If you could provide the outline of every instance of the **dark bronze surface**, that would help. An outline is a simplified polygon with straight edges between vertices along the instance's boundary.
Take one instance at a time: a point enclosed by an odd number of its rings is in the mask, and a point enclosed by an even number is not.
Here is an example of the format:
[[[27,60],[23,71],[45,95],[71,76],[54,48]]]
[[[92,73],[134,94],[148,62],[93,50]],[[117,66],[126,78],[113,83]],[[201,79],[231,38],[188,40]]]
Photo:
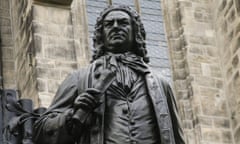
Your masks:
[[[93,56],[92,63],[87,67],[74,72],[68,76],[60,86],[51,105],[47,110],[34,124],[34,139],[36,144],[120,144],[124,143],[155,144],[185,144],[181,127],[177,111],[176,103],[170,85],[158,74],[150,69],[147,64],[148,62],[147,51],[145,45],[145,30],[138,14],[133,10],[125,6],[111,6],[103,11],[97,21],[95,33],[93,40],[95,49]]]

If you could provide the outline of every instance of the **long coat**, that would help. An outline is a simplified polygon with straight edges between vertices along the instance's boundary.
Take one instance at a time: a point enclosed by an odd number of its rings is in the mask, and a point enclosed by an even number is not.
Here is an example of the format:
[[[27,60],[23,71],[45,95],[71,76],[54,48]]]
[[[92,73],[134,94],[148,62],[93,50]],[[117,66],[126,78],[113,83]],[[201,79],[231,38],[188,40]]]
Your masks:
[[[103,136],[104,130],[104,112],[105,110],[104,95],[102,99],[103,104],[102,104],[94,111],[95,115],[95,119],[92,123],[85,126],[79,127],[79,138],[78,142],[69,134],[66,128],[66,124],[65,119],[67,112],[73,109],[73,103],[76,97],[82,93],[88,88],[91,87],[94,76],[93,75],[94,63],[89,66],[89,67],[81,69],[69,75],[60,86],[52,103],[45,114],[43,114],[39,120],[35,123],[34,128],[34,139],[37,144],[77,144],[75,143],[84,144],[104,144],[104,140]],[[162,78],[152,72],[145,75],[146,84],[151,103],[153,104],[154,113],[157,120],[157,126],[159,129],[159,137],[161,141],[161,144],[185,144],[183,134],[178,115],[175,99],[173,95],[172,90],[169,84]],[[84,121],[89,113],[82,111],[81,118]]]

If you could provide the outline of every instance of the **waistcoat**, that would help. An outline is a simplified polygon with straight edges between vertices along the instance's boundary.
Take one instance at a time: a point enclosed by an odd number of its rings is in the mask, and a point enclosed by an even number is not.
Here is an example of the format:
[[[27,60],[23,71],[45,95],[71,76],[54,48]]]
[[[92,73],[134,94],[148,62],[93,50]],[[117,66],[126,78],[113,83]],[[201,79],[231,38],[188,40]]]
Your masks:
[[[104,144],[120,144],[118,143],[125,144],[159,144],[159,138],[157,137],[159,134],[157,127],[156,119],[154,115],[153,108],[148,95],[147,96],[147,91],[145,82],[143,76],[138,74],[134,72],[130,69],[124,66],[122,66],[118,72],[116,81],[110,86],[106,93],[105,125],[104,132]]]

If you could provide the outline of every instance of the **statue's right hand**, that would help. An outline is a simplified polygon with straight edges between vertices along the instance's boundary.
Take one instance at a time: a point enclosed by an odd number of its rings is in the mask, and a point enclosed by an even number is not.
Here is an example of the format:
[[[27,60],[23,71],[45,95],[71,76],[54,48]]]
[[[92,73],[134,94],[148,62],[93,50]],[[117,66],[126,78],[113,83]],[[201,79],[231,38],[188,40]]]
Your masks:
[[[86,91],[82,93],[75,98],[73,106],[75,110],[78,110],[80,108],[86,110],[92,110],[98,106],[101,102],[100,101],[100,96],[102,95],[101,91],[97,90],[99,89],[92,88],[88,88],[87,90],[86,88]]]
[[[100,100],[99,100],[101,93],[101,92],[96,89],[92,88],[90,88],[86,90],[87,91],[83,93],[76,97],[76,98],[73,105],[74,110],[73,115],[71,119],[72,119],[73,123],[78,125],[78,124],[86,122],[86,121],[86,120],[93,110],[101,104]],[[89,122],[87,122],[87,123],[91,123]]]
[[[77,110],[80,108],[86,110],[92,110],[97,107],[97,106],[99,102],[98,98],[93,94],[87,93],[89,92],[85,92],[83,93],[76,97],[76,98],[74,102],[74,109]]]

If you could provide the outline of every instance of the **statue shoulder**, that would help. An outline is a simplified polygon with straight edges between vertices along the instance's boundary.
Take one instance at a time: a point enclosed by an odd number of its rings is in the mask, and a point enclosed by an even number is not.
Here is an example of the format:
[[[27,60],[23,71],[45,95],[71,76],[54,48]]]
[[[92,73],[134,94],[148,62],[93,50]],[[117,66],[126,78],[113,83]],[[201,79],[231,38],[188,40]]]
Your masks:
[[[170,83],[165,76],[163,76],[160,72],[155,70],[151,70],[152,75],[157,79],[159,83],[165,86],[170,86],[171,84]]]

